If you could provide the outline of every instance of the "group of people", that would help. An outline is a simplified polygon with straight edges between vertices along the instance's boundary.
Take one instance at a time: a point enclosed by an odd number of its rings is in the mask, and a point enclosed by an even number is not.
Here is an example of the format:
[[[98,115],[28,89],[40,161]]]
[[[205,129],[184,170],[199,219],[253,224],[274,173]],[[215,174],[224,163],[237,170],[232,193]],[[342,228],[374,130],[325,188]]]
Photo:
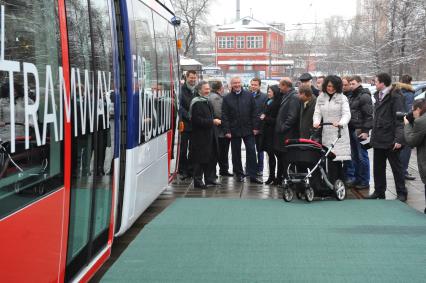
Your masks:
[[[204,189],[208,186],[217,185],[216,165],[219,165],[219,176],[234,176],[238,182],[243,182],[247,176],[251,183],[262,184],[264,164],[264,152],[268,155],[269,177],[265,183],[269,185],[280,185],[286,176],[288,164],[285,140],[301,138],[308,139],[317,138],[326,146],[331,146],[338,136],[337,128],[341,128],[341,137],[332,149],[335,156],[331,165],[335,168],[333,178],[345,180],[347,186],[362,190],[370,187],[370,162],[367,149],[372,146],[374,153],[373,169],[374,175],[374,191],[368,198],[373,199],[384,199],[387,187],[386,180],[386,162],[389,161],[393,173],[398,199],[405,202],[408,197],[404,179],[412,179],[407,170],[411,149],[416,147],[420,174],[423,181],[426,185],[426,104],[424,99],[415,100],[410,76],[404,75],[399,83],[392,84],[391,75],[384,73],[378,74],[375,80],[376,90],[374,94],[362,86],[360,76],[342,77],[332,75],[317,78],[317,88],[312,85],[312,77],[309,73],[301,74],[297,89],[291,78],[285,77],[280,80],[279,84],[268,86],[267,94],[260,92],[261,80],[255,77],[251,80],[249,90],[243,89],[240,77],[232,77],[229,92],[225,93],[224,87],[220,81],[214,81],[210,84],[204,80],[197,83],[197,73],[189,70],[181,90],[179,102],[179,115],[181,123],[181,141],[179,171],[182,178],[194,177],[194,188]],[[241,159],[241,143],[245,143],[246,157],[245,171]],[[229,172],[228,153],[231,145],[233,173]],[[396,112],[413,112],[404,119],[399,119]],[[329,123],[333,126],[324,126]]]

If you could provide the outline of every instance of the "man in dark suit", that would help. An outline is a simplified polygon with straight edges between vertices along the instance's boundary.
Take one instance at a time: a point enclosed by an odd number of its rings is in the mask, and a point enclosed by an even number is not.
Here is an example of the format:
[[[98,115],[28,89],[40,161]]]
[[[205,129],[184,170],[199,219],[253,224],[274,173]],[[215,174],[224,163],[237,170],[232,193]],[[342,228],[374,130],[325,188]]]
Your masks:
[[[231,139],[231,145],[233,170],[238,182],[244,182],[244,173],[241,160],[241,140],[243,140],[246,148],[247,166],[247,172],[250,177],[250,182],[258,184],[262,184],[262,181],[257,179],[257,168],[255,144],[255,140],[254,135],[259,134],[259,130],[258,119],[256,111],[255,100],[252,94],[242,89],[240,77],[235,77],[231,79],[231,92],[224,97],[222,107],[222,115],[225,134],[225,137]]]
[[[373,127],[370,142],[370,144],[374,150],[374,156],[373,163],[375,190],[373,194],[368,197],[370,199],[385,199],[385,192],[387,188],[386,177],[386,161],[389,160],[394,177],[398,200],[405,202],[407,198],[407,191],[405,185],[404,175],[402,163],[400,157],[400,151],[403,141],[403,132],[404,128],[403,121],[398,120],[396,116],[396,112],[404,112],[404,99],[400,91],[396,85],[391,85],[391,76],[386,73],[382,73],[376,76],[376,87],[377,91],[374,95],[376,101],[374,107],[374,114]]]
[[[221,120],[214,118],[214,111],[212,105],[208,102],[208,97],[210,93],[210,87],[207,81],[201,81],[196,88],[198,91],[199,96],[192,99],[190,106],[189,112],[192,124],[191,141],[191,153],[194,169],[193,173],[194,183],[194,188],[204,189],[210,185],[217,185],[215,178],[215,171],[218,153],[218,144],[215,126],[219,126],[221,124]],[[203,181],[203,174],[204,176],[205,184]]]
[[[264,112],[265,104],[267,98],[266,94],[262,93],[260,89],[261,85],[261,80],[258,78],[253,78],[250,83],[251,91],[253,96],[255,100],[256,110],[256,114],[258,121],[259,126],[260,124],[260,115]],[[255,139],[257,155],[257,176],[263,176],[264,160],[264,153],[261,148],[262,134],[262,130],[261,128],[257,135],[255,135]]]
[[[190,177],[192,174],[192,164],[190,156],[188,149],[190,146],[191,124],[189,114],[189,109],[191,101],[195,96],[194,90],[197,80],[197,76],[195,71],[187,71],[185,83],[182,85],[181,90],[179,96],[179,119],[183,124],[183,130],[181,133],[181,139],[179,161],[179,173],[183,179]]]

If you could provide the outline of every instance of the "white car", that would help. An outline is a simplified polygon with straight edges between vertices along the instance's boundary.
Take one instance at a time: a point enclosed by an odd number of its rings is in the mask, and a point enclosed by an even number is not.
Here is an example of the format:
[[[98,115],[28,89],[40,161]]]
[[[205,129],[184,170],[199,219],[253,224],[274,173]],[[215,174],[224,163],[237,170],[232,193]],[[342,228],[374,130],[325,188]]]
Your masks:
[[[421,99],[425,99],[425,97],[426,91],[423,92],[415,97],[415,100]]]

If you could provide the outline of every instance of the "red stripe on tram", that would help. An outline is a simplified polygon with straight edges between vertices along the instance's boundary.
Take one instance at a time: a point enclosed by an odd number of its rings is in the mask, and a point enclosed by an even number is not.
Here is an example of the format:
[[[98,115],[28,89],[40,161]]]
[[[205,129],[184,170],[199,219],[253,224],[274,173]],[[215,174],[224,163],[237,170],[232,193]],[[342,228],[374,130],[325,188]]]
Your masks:
[[[71,181],[71,122],[65,119],[64,132],[64,184],[65,188],[64,197],[64,204],[63,208],[64,218],[62,233],[63,236],[61,258],[59,276],[59,281],[63,282],[65,278],[65,273],[68,237],[70,195]],[[69,106],[70,100],[70,68],[69,64],[68,41],[67,27],[65,5],[65,0],[58,0],[59,25],[60,29],[60,35],[62,55],[62,63],[66,92],[66,97]]]

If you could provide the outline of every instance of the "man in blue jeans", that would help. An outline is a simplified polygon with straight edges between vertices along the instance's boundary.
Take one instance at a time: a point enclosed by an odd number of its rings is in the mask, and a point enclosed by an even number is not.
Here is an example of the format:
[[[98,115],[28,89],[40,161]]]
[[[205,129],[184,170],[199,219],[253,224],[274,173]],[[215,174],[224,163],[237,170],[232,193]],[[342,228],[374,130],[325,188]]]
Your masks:
[[[370,92],[361,85],[362,81],[359,76],[354,76],[350,78],[350,84],[352,92],[350,96],[348,97],[351,111],[351,120],[349,124],[350,137],[352,157],[352,162],[355,172],[355,179],[352,184],[348,184],[358,189],[369,189],[370,173],[370,169],[368,153],[361,143],[361,141],[368,139],[369,133],[373,126],[373,106]]]
[[[238,182],[243,182],[245,174],[244,173],[241,160],[241,142],[243,139],[246,148],[247,168],[247,173],[250,177],[250,182],[258,184],[262,184],[262,181],[257,179],[257,167],[255,143],[255,135],[259,134],[258,120],[254,98],[252,94],[242,89],[240,77],[233,77],[231,80],[231,90],[229,94],[224,97],[222,105],[222,120],[225,137],[231,140],[232,161],[234,174]]]

